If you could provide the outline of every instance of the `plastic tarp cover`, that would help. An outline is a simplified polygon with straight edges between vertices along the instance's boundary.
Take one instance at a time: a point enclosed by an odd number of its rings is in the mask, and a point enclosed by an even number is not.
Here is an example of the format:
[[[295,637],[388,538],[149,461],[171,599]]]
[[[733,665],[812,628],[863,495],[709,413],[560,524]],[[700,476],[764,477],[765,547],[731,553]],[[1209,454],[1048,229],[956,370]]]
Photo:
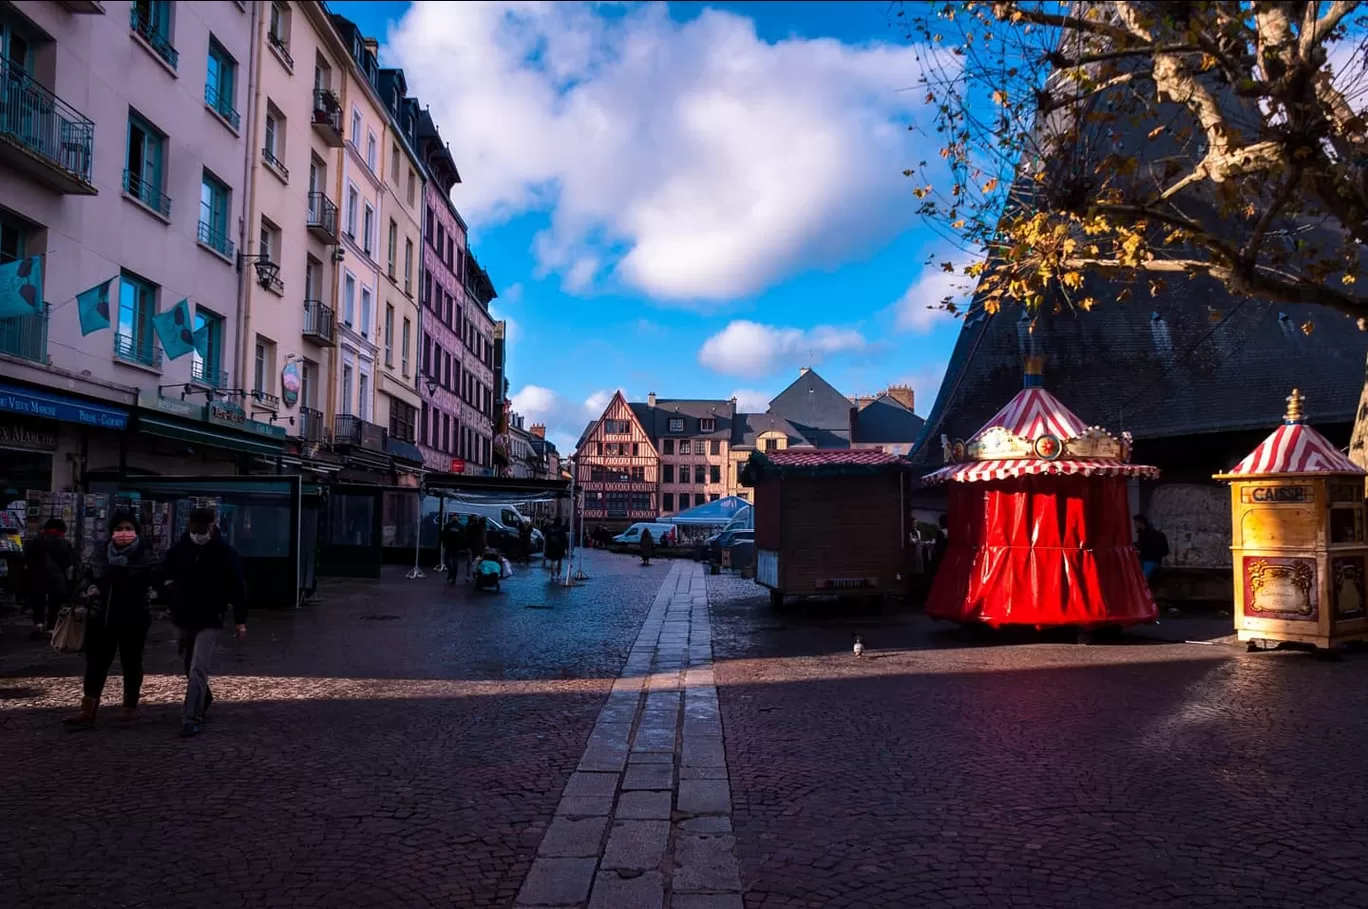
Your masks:
[[[949,488],[949,537],[947,551],[933,581],[925,612],[933,618],[993,625],[1061,626],[1131,625],[1154,621],[1158,613],[1132,542],[1132,525],[1125,478],[1035,476],[989,483],[953,483]]]

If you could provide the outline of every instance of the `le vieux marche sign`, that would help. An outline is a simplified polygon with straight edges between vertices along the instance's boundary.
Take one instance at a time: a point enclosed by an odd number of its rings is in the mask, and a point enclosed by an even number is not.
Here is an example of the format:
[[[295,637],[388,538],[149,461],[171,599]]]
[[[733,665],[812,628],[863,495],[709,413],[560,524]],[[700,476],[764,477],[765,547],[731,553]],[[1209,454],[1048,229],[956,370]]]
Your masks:
[[[244,410],[234,402],[213,400],[202,406],[171,398],[166,398],[148,391],[140,391],[138,397],[139,407],[187,419],[203,421],[210,424],[223,426],[273,439],[284,439],[288,436],[285,427],[248,419]]]

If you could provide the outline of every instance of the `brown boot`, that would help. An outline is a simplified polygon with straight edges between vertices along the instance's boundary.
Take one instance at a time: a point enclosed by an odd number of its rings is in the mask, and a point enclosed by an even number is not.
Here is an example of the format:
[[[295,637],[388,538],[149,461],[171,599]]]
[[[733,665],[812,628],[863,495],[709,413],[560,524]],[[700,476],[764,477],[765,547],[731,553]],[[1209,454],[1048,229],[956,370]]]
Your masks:
[[[90,728],[94,726],[99,702],[97,698],[83,697],[80,705],[79,712],[68,717],[64,720],[64,724],[72,728]]]
[[[134,722],[138,719],[138,706],[135,704],[130,704],[125,701],[117,718],[120,723],[127,724]]]

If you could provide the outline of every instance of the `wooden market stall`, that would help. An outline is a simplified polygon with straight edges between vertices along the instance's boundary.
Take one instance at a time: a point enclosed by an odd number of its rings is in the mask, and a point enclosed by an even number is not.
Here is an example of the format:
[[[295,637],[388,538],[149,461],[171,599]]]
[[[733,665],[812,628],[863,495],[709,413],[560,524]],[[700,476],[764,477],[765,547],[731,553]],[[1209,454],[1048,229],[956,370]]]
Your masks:
[[[771,604],[781,606],[787,596],[877,597],[906,594],[911,563],[908,535],[908,499],[913,482],[906,459],[876,450],[783,450],[753,453],[743,469],[741,483],[754,488],[756,581],[770,590]]]
[[[1328,650],[1343,643],[1368,641],[1368,611],[1365,607],[1365,564],[1368,560],[1364,509],[1365,473],[1304,420],[1302,395],[1293,389],[1283,425],[1229,472],[1215,477],[1231,484],[1232,520],[1232,549],[1235,577],[1235,626],[1238,638],[1257,650],[1265,642],[1294,642]]]
[[[1158,476],[1156,468],[1129,463],[1131,446],[1128,434],[1117,439],[1100,427],[1088,426],[1042,386],[1043,357],[1027,360],[1024,388],[968,441],[942,439],[946,466],[922,479],[924,484],[948,483],[948,548],[934,578],[926,607],[928,616],[964,624],[1035,626],[1119,627],[1155,621],[1157,611],[1132,541],[1127,479]]]

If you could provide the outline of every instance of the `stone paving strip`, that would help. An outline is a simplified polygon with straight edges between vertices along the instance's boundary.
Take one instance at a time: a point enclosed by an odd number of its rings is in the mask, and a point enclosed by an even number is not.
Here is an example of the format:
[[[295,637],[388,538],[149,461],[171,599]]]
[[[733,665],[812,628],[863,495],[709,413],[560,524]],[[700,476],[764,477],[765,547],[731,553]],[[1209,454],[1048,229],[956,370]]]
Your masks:
[[[596,909],[742,909],[742,896],[731,821],[731,800],[712,659],[711,628],[703,569],[699,563],[676,561],[660,589],[622,671],[602,709],[576,772],[571,776],[516,901],[518,907],[586,907]]]

